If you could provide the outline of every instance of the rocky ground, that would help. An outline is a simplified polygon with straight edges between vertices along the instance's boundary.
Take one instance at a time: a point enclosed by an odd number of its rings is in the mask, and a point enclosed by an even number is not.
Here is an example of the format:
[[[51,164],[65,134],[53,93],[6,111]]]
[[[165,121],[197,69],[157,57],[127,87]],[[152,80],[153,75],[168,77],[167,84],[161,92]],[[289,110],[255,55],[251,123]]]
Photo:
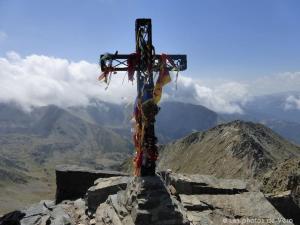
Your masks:
[[[42,201],[24,210],[15,211],[0,218],[0,225],[9,224],[34,225],[119,225],[145,225],[149,224],[158,225],[168,225],[225,224],[293,224],[290,220],[284,218],[258,189],[255,185],[236,179],[222,179],[207,175],[186,175],[169,172],[161,172],[153,177],[131,177],[118,172],[88,171],[80,168],[68,167],[60,167],[57,171],[57,201]],[[299,193],[295,189],[295,202],[299,204]],[[95,182],[90,183],[95,178]]]

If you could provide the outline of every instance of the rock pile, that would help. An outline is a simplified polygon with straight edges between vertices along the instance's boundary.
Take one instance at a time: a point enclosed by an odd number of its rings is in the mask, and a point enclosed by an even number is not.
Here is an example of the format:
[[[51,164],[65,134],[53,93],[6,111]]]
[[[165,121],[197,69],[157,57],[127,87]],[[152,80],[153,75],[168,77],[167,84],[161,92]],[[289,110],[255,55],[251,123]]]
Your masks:
[[[190,225],[255,224],[274,224],[279,225],[293,224],[291,220],[286,220],[269,202],[262,193],[246,183],[240,180],[230,179],[218,179],[212,176],[202,175],[186,175],[167,172],[160,172],[157,176],[149,177],[139,177],[117,176],[100,178],[95,180],[92,187],[88,188],[84,197],[76,200],[65,200],[57,204],[53,201],[43,201],[30,207],[25,210],[12,212],[0,218],[0,225],[12,224],[23,225],[132,225]],[[66,196],[60,195],[64,200]],[[297,196],[297,189],[294,196]]]
[[[141,225],[186,225],[190,224],[187,219],[184,209],[180,203],[176,199],[171,197],[162,179],[158,176],[154,176],[152,177],[135,177],[129,184],[125,191],[121,191],[114,195],[111,195],[105,203],[100,205],[101,206],[97,209],[96,218],[97,224],[102,225],[120,225],[124,224],[128,225],[132,225],[136,224]]]

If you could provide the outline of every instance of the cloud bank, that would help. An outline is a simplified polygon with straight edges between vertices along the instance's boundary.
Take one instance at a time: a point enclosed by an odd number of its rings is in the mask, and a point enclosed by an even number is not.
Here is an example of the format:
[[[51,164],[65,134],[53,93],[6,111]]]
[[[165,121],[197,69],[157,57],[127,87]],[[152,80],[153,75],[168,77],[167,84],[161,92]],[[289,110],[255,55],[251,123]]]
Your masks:
[[[173,87],[171,91],[168,88],[166,91],[166,99],[177,101],[181,101],[204,105],[205,106],[217,112],[228,113],[243,113],[242,107],[240,107],[250,99],[246,85],[236,82],[226,82],[222,84],[213,87],[209,87],[205,86],[202,82],[188,77],[181,76],[178,80],[178,88],[177,90]]]
[[[71,62],[65,59],[51,57],[39,55],[31,55],[23,58],[14,52],[9,52],[5,58],[0,58],[0,102],[13,102],[17,103],[27,110],[34,106],[43,106],[51,104],[63,107],[85,105],[89,104],[90,98],[97,98],[108,102],[119,103],[125,98],[130,98],[134,95],[135,89],[132,85],[125,81],[122,86],[122,79],[113,79],[108,90],[105,90],[105,85],[101,84],[96,80],[100,72],[98,65],[89,63],[85,61],[75,62]]]
[[[30,55],[23,58],[15,52],[10,52],[4,57],[0,58],[0,102],[14,102],[20,105],[24,109],[29,111],[32,107],[53,104],[61,107],[76,106],[84,106],[90,104],[90,99],[96,99],[108,102],[117,103],[132,102],[136,94],[136,86],[127,80],[125,73],[113,74],[111,83],[106,91],[106,85],[97,81],[100,71],[99,65],[85,61],[73,62],[65,59],[52,57],[41,55]],[[203,105],[217,112],[226,113],[243,113],[242,107],[259,88],[266,90],[276,86],[274,83],[290,82],[290,85],[300,84],[300,73],[281,75],[275,79],[264,78],[264,80],[247,83],[228,81],[213,85],[207,85],[202,81],[185,76],[179,75],[176,91],[174,82],[168,85],[164,90],[163,100],[180,101]],[[300,107],[299,99],[292,98],[287,101],[290,107]]]

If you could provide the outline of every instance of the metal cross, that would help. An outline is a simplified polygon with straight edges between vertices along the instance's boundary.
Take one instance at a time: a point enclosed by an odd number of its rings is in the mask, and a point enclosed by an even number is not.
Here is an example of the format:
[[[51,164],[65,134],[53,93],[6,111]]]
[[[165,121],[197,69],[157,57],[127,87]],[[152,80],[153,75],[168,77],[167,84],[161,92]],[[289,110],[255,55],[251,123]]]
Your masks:
[[[132,54],[118,54],[118,51],[114,54],[105,54],[100,56],[100,63],[102,74],[99,78],[109,82],[111,74],[120,71],[127,71],[129,80],[133,81],[135,72],[136,72],[137,88],[137,96],[134,111],[134,116],[136,124],[133,138],[136,151],[136,155],[134,159],[135,171],[135,175],[142,176],[155,175],[156,160],[158,156],[157,145],[157,140],[154,127],[155,121],[155,117],[159,110],[157,104],[160,99],[163,85],[168,83],[169,71],[181,71],[187,69],[187,62],[186,55],[156,55],[155,50],[152,44],[152,30],[151,19],[136,19],[135,28],[136,52]],[[156,81],[154,81],[153,72],[158,72],[159,75]]]

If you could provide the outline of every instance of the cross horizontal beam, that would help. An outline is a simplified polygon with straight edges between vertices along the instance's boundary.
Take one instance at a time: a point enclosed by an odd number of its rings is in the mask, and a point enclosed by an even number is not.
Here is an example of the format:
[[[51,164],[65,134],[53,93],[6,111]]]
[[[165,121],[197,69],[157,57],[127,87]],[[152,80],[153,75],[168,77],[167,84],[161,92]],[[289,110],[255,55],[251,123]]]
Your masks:
[[[125,54],[104,54],[100,56],[100,62],[101,70],[105,72],[108,68],[113,70],[114,71],[128,71],[128,66],[127,61],[131,55]],[[177,67],[175,67],[169,63],[167,64],[167,68],[169,71],[176,70],[182,71],[187,69],[187,56],[185,55],[168,55],[169,58],[173,61],[176,66]],[[157,73],[160,69],[161,62],[160,57],[162,56],[158,55],[154,55],[156,56],[153,56],[153,71]],[[135,69],[138,70],[138,68]]]

